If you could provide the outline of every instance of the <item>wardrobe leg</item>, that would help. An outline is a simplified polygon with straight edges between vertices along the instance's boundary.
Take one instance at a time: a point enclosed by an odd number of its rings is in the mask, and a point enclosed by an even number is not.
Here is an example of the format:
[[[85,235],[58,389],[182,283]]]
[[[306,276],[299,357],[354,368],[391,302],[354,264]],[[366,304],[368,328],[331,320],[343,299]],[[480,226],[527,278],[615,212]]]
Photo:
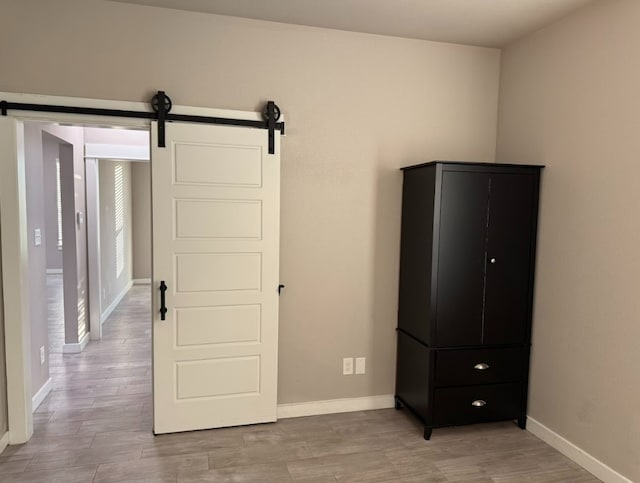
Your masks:
[[[432,428],[428,427],[425,427],[424,430],[424,439],[426,440],[430,440],[432,433]]]
[[[397,396],[395,396],[394,401],[395,401],[394,404],[395,409],[398,410],[402,409],[403,406],[401,402]]]
[[[526,423],[527,419],[526,415],[525,415],[518,418],[517,423],[520,429],[525,430],[526,428]]]

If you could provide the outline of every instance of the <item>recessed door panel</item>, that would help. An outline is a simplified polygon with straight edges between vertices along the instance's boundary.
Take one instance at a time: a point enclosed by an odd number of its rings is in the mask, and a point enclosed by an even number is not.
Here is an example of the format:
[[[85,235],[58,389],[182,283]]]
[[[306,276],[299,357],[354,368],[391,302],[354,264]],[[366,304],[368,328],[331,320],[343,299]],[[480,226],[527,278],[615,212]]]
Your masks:
[[[178,362],[176,366],[176,399],[181,400],[206,397],[213,398],[223,396],[240,396],[259,393],[260,357],[255,356],[251,357],[240,357]]]
[[[213,291],[259,290],[261,281],[261,253],[196,253],[192,254],[176,254],[176,290],[179,293]]]
[[[184,239],[203,238],[231,238],[253,240],[260,239],[262,230],[262,217],[261,202],[256,200],[178,200],[176,202],[176,238]]]
[[[174,146],[174,156],[173,161],[175,172],[175,183],[182,183],[241,186],[248,186],[257,187],[261,186],[262,170],[262,146],[230,145],[211,143],[190,143],[183,141],[175,141]]]
[[[177,329],[176,340],[177,347],[183,347],[195,345],[201,345],[246,342],[260,342],[261,316],[261,307],[257,304],[245,305],[225,306],[198,308],[200,307],[176,309],[176,325]]]
[[[488,234],[484,332],[483,343],[491,344],[523,343],[528,322],[532,239],[534,207],[535,176],[523,174],[494,174],[491,179],[490,213]]]
[[[487,228],[487,211],[489,188],[489,176],[484,173],[453,171],[443,171],[440,217],[437,301],[436,332],[436,344],[440,347],[480,344],[482,336],[484,271]]]

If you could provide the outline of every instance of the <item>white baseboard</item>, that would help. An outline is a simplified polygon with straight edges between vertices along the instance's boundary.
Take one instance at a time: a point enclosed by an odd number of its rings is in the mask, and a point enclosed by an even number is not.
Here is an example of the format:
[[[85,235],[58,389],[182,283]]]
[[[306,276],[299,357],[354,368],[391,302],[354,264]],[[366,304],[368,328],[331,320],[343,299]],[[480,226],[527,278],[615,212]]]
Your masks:
[[[2,453],[7,446],[9,442],[9,433],[7,432],[1,437],[0,438],[0,454],[2,454]]]
[[[32,398],[32,411],[35,412],[35,411],[51,391],[53,386],[52,378],[49,378],[42,386]]]
[[[103,324],[113,311],[118,305],[122,300],[133,285],[133,279],[125,287],[115,298],[113,302],[107,307],[101,315],[100,319],[100,323]]]
[[[63,269],[46,269],[46,274],[49,275],[54,275],[59,274],[59,275],[63,274]]]
[[[151,284],[151,278],[143,278],[139,279],[134,279],[132,280],[133,284]]]
[[[557,450],[604,482],[609,483],[632,483],[632,481],[619,473],[552,430],[536,420],[528,416],[527,421],[527,430]]]
[[[62,348],[63,354],[80,353],[85,348],[88,343],[90,338],[90,334],[86,333],[80,340],[78,343],[65,343]]]
[[[391,408],[394,407],[394,395],[381,395],[379,396],[313,401],[300,403],[282,404],[277,406],[277,415],[278,419],[327,414]]]

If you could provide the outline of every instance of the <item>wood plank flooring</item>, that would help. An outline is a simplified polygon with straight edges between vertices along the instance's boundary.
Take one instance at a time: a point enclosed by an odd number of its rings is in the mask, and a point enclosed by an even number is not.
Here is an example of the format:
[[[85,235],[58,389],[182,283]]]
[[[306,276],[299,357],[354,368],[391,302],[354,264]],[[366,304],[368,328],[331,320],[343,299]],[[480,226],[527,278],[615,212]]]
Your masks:
[[[528,432],[522,431],[511,422],[434,430],[431,442],[422,439],[422,429],[406,411],[382,410],[287,419],[271,424],[157,436],[152,435],[149,300],[149,286],[135,285],[104,326],[103,341],[89,343],[83,353],[63,356],[59,351],[51,353],[51,372],[55,388],[34,414],[35,434],[27,444],[9,447],[0,457],[0,482],[186,482],[315,482],[593,482],[597,479]]]

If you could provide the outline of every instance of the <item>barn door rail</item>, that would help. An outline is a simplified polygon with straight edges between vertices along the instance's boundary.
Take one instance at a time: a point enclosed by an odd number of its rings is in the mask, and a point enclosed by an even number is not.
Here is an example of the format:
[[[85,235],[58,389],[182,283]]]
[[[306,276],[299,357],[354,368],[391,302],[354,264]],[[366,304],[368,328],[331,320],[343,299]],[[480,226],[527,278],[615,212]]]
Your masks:
[[[278,122],[281,115],[281,111],[274,101],[268,101],[262,112],[263,121],[226,118],[170,113],[172,106],[172,101],[164,91],[158,91],[152,98],[150,104],[154,112],[146,112],[125,110],[68,106],[11,102],[4,100],[0,102],[0,114],[7,117],[8,111],[13,110],[103,116],[156,120],[158,124],[158,147],[166,147],[165,138],[165,132],[166,122],[174,121],[224,125],[266,129],[268,133],[268,142],[269,154],[275,154],[275,130],[279,131],[282,136],[285,132],[285,122]]]

